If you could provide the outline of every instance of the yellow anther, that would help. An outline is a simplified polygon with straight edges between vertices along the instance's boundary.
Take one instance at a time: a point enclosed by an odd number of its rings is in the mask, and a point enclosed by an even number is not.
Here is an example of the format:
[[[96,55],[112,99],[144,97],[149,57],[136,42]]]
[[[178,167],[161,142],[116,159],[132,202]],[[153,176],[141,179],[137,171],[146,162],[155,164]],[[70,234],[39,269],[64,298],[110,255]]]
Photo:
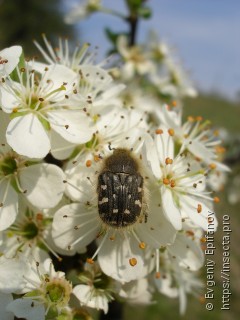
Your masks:
[[[206,242],[206,238],[205,237],[201,237],[200,240],[201,243],[205,243]]]
[[[170,136],[173,136],[175,132],[174,133],[174,129],[170,128],[169,130],[168,128],[168,132]]]
[[[94,260],[92,258],[88,258],[87,257],[86,262],[90,264],[94,264]]]
[[[214,197],[213,200],[215,203],[219,203],[220,202],[220,198],[218,197]]]
[[[197,208],[197,212],[200,213],[202,212],[202,205],[200,204],[198,204]]]
[[[112,241],[116,240],[115,239],[114,235],[113,237],[112,235],[109,239]]]
[[[161,276],[160,272],[156,272],[155,277],[157,279],[159,279]]]
[[[86,163],[86,167],[90,167],[92,165],[92,161],[91,160],[87,160]]]
[[[17,113],[18,112],[18,108],[13,108],[12,111],[13,113]]]
[[[176,185],[176,184],[174,180],[172,180],[170,181],[170,185],[173,189]]]
[[[177,106],[177,101],[175,100],[173,100],[171,104],[174,108],[175,107]]]
[[[166,165],[171,164],[173,163],[173,159],[172,159],[168,157],[165,159],[165,163]]]
[[[97,162],[101,159],[100,158],[98,155],[94,155],[94,161]]]
[[[194,118],[197,120],[195,121],[202,121],[203,119],[203,117],[202,116],[198,116]]]
[[[188,118],[187,118],[189,122],[194,122],[194,117],[192,116],[188,116]]]
[[[216,164],[215,163],[211,163],[210,165],[209,163],[209,168],[213,170],[214,169],[216,169]]]
[[[168,185],[170,183],[169,179],[165,178],[163,178],[163,184]]]
[[[161,129],[156,129],[155,132],[157,134],[163,134],[163,130]]]
[[[194,236],[194,232],[191,230],[187,230],[186,233],[187,236]]]
[[[139,245],[140,250],[141,249],[145,249],[146,246],[144,242],[140,242]]]
[[[131,258],[129,259],[129,263],[133,268],[137,263],[137,259],[135,258]]]

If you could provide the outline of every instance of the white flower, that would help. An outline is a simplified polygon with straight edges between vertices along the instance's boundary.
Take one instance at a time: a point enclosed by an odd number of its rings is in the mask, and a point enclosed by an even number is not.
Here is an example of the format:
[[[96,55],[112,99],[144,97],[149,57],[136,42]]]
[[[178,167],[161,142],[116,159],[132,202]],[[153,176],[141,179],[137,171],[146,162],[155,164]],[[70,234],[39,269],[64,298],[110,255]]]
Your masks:
[[[72,93],[72,86],[75,79],[76,81],[76,73],[64,66],[58,65],[53,65],[45,69],[39,80],[35,72],[28,66],[24,69],[18,70],[17,68],[20,84],[9,79],[1,83],[1,103],[3,111],[11,114],[11,120],[6,131],[6,137],[9,144],[19,154],[34,158],[43,158],[49,152],[50,148],[49,131],[53,130],[57,132],[70,142],[74,142],[83,143],[91,139],[92,133],[90,126],[90,121],[86,114],[79,107],[78,110],[69,110],[70,108],[66,107],[68,94]]]
[[[150,59],[149,60],[143,50],[140,46],[135,46],[129,47],[127,43],[127,38],[124,36],[119,36],[117,42],[117,46],[119,54],[121,55],[124,61],[124,63],[121,69],[121,74],[123,79],[129,79],[133,78],[134,75],[144,75],[150,73],[154,70],[154,66]]]
[[[205,230],[207,230],[209,221],[208,220],[209,212],[211,212],[208,202],[213,201],[218,202],[218,197],[212,199],[206,189],[206,173],[195,161],[181,153],[175,157],[174,152],[174,141],[172,137],[174,134],[174,129],[158,129],[156,132],[153,143],[147,145],[146,157],[145,162],[151,166],[154,177],[156,187],[158,191],[156,191],[156,197],[161,197],[162,207],[164,215],[172,224],[176,230],[180,230],[182,227],[182,219],[189,219],[196,225],[201,227]],[[217,224],[215,219],[214,224],[216,229]]]
[[[7,48],[0,51],[0,78],[4,77],[8,75],[15,69],[19,62],[20,57],[22,53],[22,47],[20,46],[14,46]]]
[[[48,314],[54,318],[61,314],[68,305],[72,288],[71,284],[65,279],[65,273],[58,271],[57,273],[54,269],[52,261],[50,259],[46,259],[43,264],[36,263],[31,266],[31,270],[25,274],[24,278],[25,280],[25,286],[23,290],[24,294],[23,298],[17,299],[8,305],[7,309],[12,312],[18,317],[23,317],[28,320],[33,319],[44,320]]]
[[[85,271],[78,276],[79,279],[82,284],[76,285],[73,289],[73,293],[77,298],[80,302],[81,305],[85,306],[99,310],[103,310],[105,314],[108,312],[108,303],[113,299],[109,280],[101,271],[97,263],[93,265],[85,264]]]
[[[54,207],[62,198],[64,190],[64,175],[61,169],[55,165],[43,163],[35,164],[30,162],[30,160],[20,156],[9,148],[7,144],[0,145],[0,230],[3,230],[7,228],[15,221],[18,210],[18,195],[21,194],[33,205],[42,209]]]
[[[94,12],[99,10],[101,7],[101,0],[85,0],[85,2],[79,5],[79,4],[74,6],[70,12],[65,16],[65,22],[68,24],[72,24],[80,20],[85,18]]]
[[[139,305],[139,304],[144,305],[152,304],[152,292],[150,291],[153,291],[150,285],[149,279],[145,278],[143,278],[138,280],[132,281],[122,285],[121,286],[118,293],[120,297],[125,299],[125,300],[128,304]]]

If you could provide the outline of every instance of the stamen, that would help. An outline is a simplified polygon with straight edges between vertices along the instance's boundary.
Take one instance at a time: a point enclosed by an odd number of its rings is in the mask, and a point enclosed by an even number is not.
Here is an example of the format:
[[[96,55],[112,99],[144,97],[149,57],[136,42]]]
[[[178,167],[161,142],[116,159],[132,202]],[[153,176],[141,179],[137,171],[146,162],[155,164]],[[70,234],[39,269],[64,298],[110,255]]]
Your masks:
[[[157,134],[163,134],[163,130],[161,129],[156,129],[155,132]]]
[[[168,132],[170,136],[174,136],[175,132],[174,133],[174,129],[170,128],[169,130],[168,128]]]

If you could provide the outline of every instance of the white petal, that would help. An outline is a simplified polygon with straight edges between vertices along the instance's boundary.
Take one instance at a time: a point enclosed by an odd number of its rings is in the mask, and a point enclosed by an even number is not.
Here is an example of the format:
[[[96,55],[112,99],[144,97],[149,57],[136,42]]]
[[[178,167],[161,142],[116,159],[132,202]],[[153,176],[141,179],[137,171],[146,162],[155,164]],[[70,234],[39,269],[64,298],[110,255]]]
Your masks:
[[[54,241],[56,245],[63,249],[70,251],[77,251],[80,247],[80,249],[91,243],[96,237],[99,230],[97,211],[96,209],[91,209],[84,205],[74,203],[72,204],[64,206],[55,213],[52,226],[52,236]],[[78,228],[73,228],[78,225]],[[73,243],[76,241],[75,245]],[[69,248],[67,247],[72,246]]]
[[[102,294],[103,295],[99,294],[98,293],[94,294],[94,288],[91,287],[86,285],[78,285],[73,288],[73,294],[77,297],[81,304],[98,310],[103,310],[105,314],[108,312],[108,301],[106,296]]]
[[[152,271],[153,265],[153,258],[151,258],[151,251],[146,249],[140,249],[138,243],[135,238],[131,234],[128,239],[124,239],[122,235],[116,234],[114,241],[107,237],[98,255],[98,261],[103,272],[114,279],[123,283],[142,278]],[[131,267],[129,259],[133,259],[132,258],[136,259],[136,265]]]
[[[191,139],[191,144],[189,144],[186,140],[186,144],[189,151],[193,153],[196,157],[200,157],[199,158],[204,160],[204,161],[208,162],[215,158],[215,156],[214,152],[204,146],[204,144],[198,141],[193,139],[192,141]]]
[[[195,225],[200,227],[207,231],[209,227],[208,220],[208,218],[213,218],[213,222],[212,229],[210,230],[216,231],[217,225],[218,225],[217,220],[214,214],[212,214],[212,210],[205,204],[201,198],[199,199],[188,196],[186,196],[182,195],[180,199],[181,211],[181,212],[188,216]],[[197,208],[198,210],[198,205],[201,205],[201,211],[202,212],[198,213]]]
[[[55,165],[51,164],[42,163],[42,164],[31,165],[20,170],[19,175],[20,184],[23,190],[27,190],[25,194],[24,194],[30,203],[39,208],[51,208],[58,204],[62,197],[64,192],[65,187],[63,182],[64,178],[64,173],[60,168]]]
[[[50,134],[51,146],[51,154],[52,154],[54,158],[61,160],[67,159],[72,153],[74,149],[76,146],[76,144],[73,144],[68,141],[64,139],[57,133],[53,130],[52,130]]]
[[[24,155],[31,158],[42,158],[46,156],[50,149],[50,143],[49,138],[47,134],[42,125],[36,116],[32,114],[28,114],[28,115],[17,117],[12,120],[8,126],[6,135],[7,141],[14,151],[15,151],[21,155]]]
[[[195,243],[197,242],[185,235],[178,233],[178,234],[175,241],[173,245],[168,248],[169,250],[172,255],[178,257],[180,261],[179,262],[181,267],[187,267],[191,270],[195,271],[201,268],[203,264],[204,260],[204,256],[199,244]]]
[[[162,204],[163,212],[167,219],[171,222],[173,226],[176,230],[180,230],[182,227],[181,214],[179,208],[178,209],[173,198],[172,191],[165,187],[162,187],[161,190],[162,200]]]
[[[0,231],[7,229],[15,220],[17,215],[18,207],[18,195],[17,193],[11,185],[10,180],[6,180],[2,179],[0,182],[0,204],[1,202],[0,211]]]
[[[11,113],[15,107],[19,105],[19,102],[17,98],[16,94],[10,91],[8,87],[12,85],[6,80],[6,82],[5,83],[0,85],[0,96],[1,106],[4,112],[9,113]],[[18,88],[19,89],[18,92],[21,92],[21,85],[18,83],[14,82],[14,87]],[[7,87],[7,89],[4,88]]]
[[[45,311],[44,306],[35,301],[28,298],[27,299],[21,298],[23,299],[17,299],[12,302],[7,306],[7,310],[8,310],[14,313],[16,317],[20,318],[24,318],[28,320],[44,320],[45,318]]]
[[[4,64],[0,65],[0,75],[1,77],[9,74],[15,69],[19,61],[20,56],[22,52],[22,47],[20,46],[14,46],[7,48],[0,51],[0,56],[2,60],[6,59],[8,62]]]
[[[0,291],[7,293],[17,292],[21,290],[24,286],[25,285],[25,281],[23,277],[28,271],[27,265],[24,261],[17,259],[8,259],[3,256],[1,257],[0,258]]]
[[[144,242],[154,248],[157,248],[171,244],[174,242],[176,235],[176,230],[169,221],[163,214],[161,207],[159,207],[157,201],[160,196],[159,194],[156,194],[154,199],[149,199],[150,206],[148,210],[149,213],[147,219],[147,223],[141,223],[136,227],[136,231],[139,236],[140,240]]]
[[[55,111],[48,112],[48,118],[52,129],[62,136],[66,140],[72,143],[80,144],[85,143],[91,140],[94,129],[91,125],[91,121],[89,117],[84,114],[81,110],[76,111],[70,110],[71,111],[65,110]]]
[[[169,273],[165,273],[163,277],[158,278],[154,277],[154,281],[158,290],[158,291],[171,298],[174,298],[178,296],[178,290],[177,288],[172,286],[172,278]]]
[[[14,320],[14,315],[13,313],[6,310],[7,305],[14,300],[11,294],[5,294],[0,292],[0,304],[1,320]]]

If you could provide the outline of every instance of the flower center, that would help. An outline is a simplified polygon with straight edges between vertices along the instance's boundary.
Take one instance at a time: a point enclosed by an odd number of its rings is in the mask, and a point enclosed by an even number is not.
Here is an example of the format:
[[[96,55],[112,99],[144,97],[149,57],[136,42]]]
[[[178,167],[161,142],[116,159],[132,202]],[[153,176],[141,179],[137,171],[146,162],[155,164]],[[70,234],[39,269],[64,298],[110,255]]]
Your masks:
[[[0,172],[5,176],[12,174],[17,171],[18,166],[17,165],[16,159],[10,156],[8,156],[0,162]]]
[[[59,284],[53,284],[55,283],[47,285],[46,289],[48,296],[51,301],[51,302],[56,303],[61,303],[63,300],[65,296],[65,288]]]
[[[38,236],[39,230],[37,226],[34,222],[31,222],[26,225],[25,225],[23,229],[23,233],[25,238],[29,239],[29,240],[34,238]]]

